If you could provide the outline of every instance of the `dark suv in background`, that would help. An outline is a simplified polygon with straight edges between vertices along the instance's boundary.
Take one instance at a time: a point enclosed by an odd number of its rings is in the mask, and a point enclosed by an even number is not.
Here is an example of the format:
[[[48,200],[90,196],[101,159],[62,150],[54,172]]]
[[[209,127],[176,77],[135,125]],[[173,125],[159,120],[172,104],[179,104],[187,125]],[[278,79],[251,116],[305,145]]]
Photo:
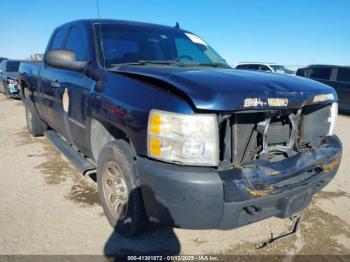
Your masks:
[[[4,59],[0,64],[0,92],[4,93],[6,96],[11,97],[20,97],[18,85],[18,71],[21,60],[8,60]]]
[[[7,60],[8,59],[4,57],[0,57],[0,64],[3,60]]]
[[[333,87],[336,91],[338,95],[339,101],[338,103],[339,107],[339,111],[347,113],[350,113],[350,66],[325,65],[310,65],[310,66],[303,68],[298,69],[296,75],[308,78],[324,83]]]

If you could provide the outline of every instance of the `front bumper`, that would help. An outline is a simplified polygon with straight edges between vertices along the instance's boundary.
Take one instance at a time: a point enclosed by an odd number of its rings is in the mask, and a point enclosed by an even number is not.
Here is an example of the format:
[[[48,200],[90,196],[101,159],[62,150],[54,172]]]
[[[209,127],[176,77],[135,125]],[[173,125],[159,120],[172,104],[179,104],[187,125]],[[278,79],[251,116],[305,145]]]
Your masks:
[[[284,218],[289,217],[307,206],[315,193],[321,190],[335,175],[339,167],[342,153],[341,141],[335,136],[326,138],[326,143],[319,147],[278,162],[261,164],[253,167],[237,168],[221,171],[213,168],[195,167],[187,167],[164,163],[144,158],[138,158],[137,165],[146,212],[151,220],[167,226],[172,226],[193,229],[229,229],[249,224],[273,216]]]
[[[20,94],[19,89],[17,84],[13,85],[8,85],[8,95],[11,97],[16,98],[20,98]]]

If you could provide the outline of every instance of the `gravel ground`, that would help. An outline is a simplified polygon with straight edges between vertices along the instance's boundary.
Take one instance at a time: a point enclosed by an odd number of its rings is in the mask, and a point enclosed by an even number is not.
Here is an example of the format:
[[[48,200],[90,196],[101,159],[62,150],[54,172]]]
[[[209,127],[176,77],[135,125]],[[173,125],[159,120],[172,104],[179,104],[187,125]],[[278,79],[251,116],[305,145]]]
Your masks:
[[[344,152],[342,163],[336,178],[315,197],[311,205],[301,213],[303,217],[301,227],[297,234],[278,241],[269,249],[255,250],[255,245],[269,238],[271,232],[280,233],[286,230],[291,222],[287,219],[272,218],[231,231],[165,229],[152,232],[135,239],[123,238],[113,233],[103,213],[95,183],[89,178],[80,176],[71,164],[44,138],[31,138],[27,132],[25,125],[24,109],[20,100],[9,100],[0,94],[0,255],[21,254],[49,255],[96,254],[115,254],[131,250],[139,252],[152,252],[172,254],[259,254],[263,255],[270,254],[286,255],[297,254],[350,254],[350,180],[348,176],[350,172],[350,117],[339,116],[337,124],[337,132],[343,142]]]

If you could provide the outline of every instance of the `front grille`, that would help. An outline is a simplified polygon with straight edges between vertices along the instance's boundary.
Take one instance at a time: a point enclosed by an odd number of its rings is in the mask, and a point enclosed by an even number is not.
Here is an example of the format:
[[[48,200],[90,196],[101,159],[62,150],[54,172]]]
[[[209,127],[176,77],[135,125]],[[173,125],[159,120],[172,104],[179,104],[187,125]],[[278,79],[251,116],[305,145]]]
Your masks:
[[[221,160],[227,165],[239,166],[250,165],[261,160],[273,162],[281,160],[313,147],[320,146],[329,129],[328,119],[330,110],[329,106],[314,106],[297,109],[245,112],[244,111],[224,116],[220,126],[221,150]]]
[[[291,132],[291,127],[290,123],[286,121],[277,120],[271,122],[268,128],[266,136],[266,141],[269,146],[276,145],[282,145],[286,146],[288,143],[290,138]]]

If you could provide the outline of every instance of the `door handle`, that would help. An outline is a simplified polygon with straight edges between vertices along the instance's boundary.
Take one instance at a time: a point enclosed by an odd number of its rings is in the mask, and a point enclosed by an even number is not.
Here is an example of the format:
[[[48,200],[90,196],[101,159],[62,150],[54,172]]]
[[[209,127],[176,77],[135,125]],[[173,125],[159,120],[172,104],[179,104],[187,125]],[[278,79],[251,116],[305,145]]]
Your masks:
[[[53,81],[50,83],[51,87],[58,88],[60,87],[60,83],[56,80],[54,81]]]

